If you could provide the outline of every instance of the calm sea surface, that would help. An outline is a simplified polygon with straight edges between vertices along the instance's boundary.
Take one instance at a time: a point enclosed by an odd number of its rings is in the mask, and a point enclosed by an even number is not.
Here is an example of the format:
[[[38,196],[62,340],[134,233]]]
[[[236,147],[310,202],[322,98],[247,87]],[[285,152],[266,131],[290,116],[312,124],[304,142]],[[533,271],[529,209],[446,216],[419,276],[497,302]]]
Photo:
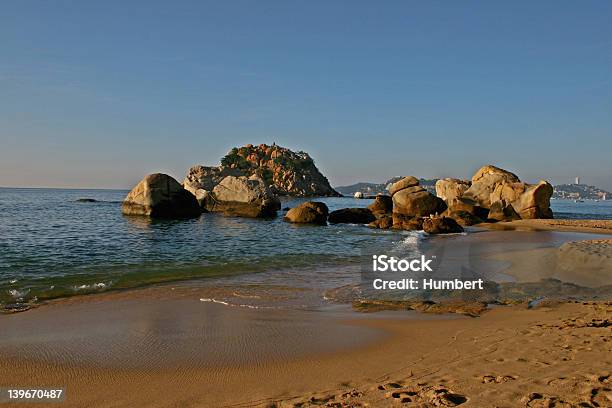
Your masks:
[[[323,268],[358,264],[361,247],[374,243],[386,247],[408,242],[407,237],[423,239],[418,232],[398,232],[375,230],[355,225],[331,225],[327,227],[297,226],[282,221],[282,212],[276,219],[268,220],[223,217],[217,214],[204,214],[198,219],[174,221],[151,221],[141,217],[125,217],[120,212],[121,201],[128,191],[115,190],[26,189],[0,188],[0,303],[24,302],[115,289],[135,287],[164,282],[309,267]],[[612,219],[612,201],[575,203],[571,201],[553,200],[552,204],[556,217]],[[321,198],[332,210],[345,207],[367,206],[371,201],[348,198]],[[282,207],[292,207],[304,200],[283,201]],[[83,198],[92,198],[97,202],[78,202]]]

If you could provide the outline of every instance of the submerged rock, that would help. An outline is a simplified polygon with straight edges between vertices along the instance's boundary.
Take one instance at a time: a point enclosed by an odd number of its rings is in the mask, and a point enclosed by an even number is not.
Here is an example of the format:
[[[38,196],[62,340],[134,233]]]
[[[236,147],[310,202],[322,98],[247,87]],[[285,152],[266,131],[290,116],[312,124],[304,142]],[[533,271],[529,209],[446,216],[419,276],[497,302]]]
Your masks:
[[[310,201],[300,204],[299,206],[289,209],[284,218],[285,221],[293,223],[302,223],[322,225],[326,225],[329,211],[327,205],[321,202],[314,202]]]
[[[122,212],[126,215],[142,215],[157,218],[189,218],[198,217],[201,213],[200,207],[194,195],[183,188],[175,179],[168,175],[160,173],[154,173],[147,176],[141,181],[129,192],[122,205]]]

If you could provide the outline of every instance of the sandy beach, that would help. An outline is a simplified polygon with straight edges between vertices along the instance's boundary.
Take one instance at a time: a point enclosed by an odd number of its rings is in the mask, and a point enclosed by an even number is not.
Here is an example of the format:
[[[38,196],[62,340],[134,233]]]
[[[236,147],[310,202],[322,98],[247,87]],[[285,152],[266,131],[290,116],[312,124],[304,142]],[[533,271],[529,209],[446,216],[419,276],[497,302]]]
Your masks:
[[[495,308],[479,318],[391,314],[313,314],[302,312],[242,310],[218,304],[203,303],[189,294],[162,300],[143,293],[128,299],[121,296],[57,303],[25,313],[2,317],[0,327],[4,334],[0,347],[0,382],[8,386],[65,386],[67,398],[62,407],[97,406],[107,407],[286,406],[473,406],[557,406],[609,406],[612,402],[609,381],[612,351],[610,327],[612,303],[543,304],[531,310],[524,305]]]

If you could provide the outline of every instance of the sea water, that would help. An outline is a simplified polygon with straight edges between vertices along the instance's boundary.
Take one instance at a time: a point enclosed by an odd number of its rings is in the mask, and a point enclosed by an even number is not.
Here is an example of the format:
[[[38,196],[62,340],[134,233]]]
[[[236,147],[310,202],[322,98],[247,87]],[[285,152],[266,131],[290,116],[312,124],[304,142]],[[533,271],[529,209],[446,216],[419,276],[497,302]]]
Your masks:
[[[145,218],[121,215],[121,201],[128,192],[122,190],[35,189],[0,188],[0,303],[30,302],[80,294],[98,293],[114,289],[124,289],[175,281],[198,280],[214,277],[227,277],[264,272],[272,278],[276,271],[296,270],[295,274],[278,274],[280,280],[301,277],[305,284],[345,284],[333,272],[345,267],[358,267],[362,248],[373,245],[418,254],[418,243],[428,238],[419,232],[377,230],[358,225],[305,226],[287,223],[282,220],[283,211],[274,219],[254,219],[231,217],[207,213],[191,220],[152,220]],[[612,201],[578,203],[554,199],[551,203],[557,217],[612,219]],[[347,207],[366,207],[373,200],[346,198],[316,198],[327,204],[331,211]],[[306,199],[284,199],[281,207],[293,207]]]

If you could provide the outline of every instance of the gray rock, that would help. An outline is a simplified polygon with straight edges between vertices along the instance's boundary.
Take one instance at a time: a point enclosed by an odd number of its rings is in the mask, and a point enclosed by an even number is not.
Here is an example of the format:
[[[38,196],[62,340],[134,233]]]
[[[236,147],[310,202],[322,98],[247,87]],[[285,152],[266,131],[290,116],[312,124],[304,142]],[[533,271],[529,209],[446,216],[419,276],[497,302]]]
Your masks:
[[[122,207],[123,214],[128,215],[142,215],[157,218],[189,218],[198,217],[202,212],[194,195],[183,188],[175,179],[168,175],[160,173],[155,173],[147,176],[134,187],[129,193],[123,202]]]

